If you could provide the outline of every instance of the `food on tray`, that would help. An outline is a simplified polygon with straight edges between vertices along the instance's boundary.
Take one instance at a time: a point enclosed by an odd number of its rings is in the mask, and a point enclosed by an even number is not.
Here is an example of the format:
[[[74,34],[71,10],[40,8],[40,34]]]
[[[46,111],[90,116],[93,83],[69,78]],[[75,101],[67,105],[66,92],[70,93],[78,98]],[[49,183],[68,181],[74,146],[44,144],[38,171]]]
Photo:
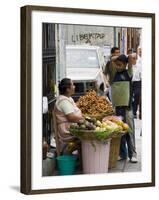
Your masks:
[[[96,128],[96,119],[94,118],[85,117],[85,119],[83,123],[73,123],[70,125],[70,129],[86,130],[95,130]]]
[[[98,124],[96,128],[97,131],[108,131],[117,132],[121,132],[122,131],[122,127],[111,121],[107,120],[108,121],[100,122],[100,124],[98,120],[97,123]]]
[[[102,96],[98,96],[96,92],[93,90],[91,91],[89,91],[85,96],[81,96],[78,101],[77,104],[77,105],[81,110],[84,115],[89,116],[98,116],[98,115],[114,113],[112,106],[112,104],[105,98],[107,97]]]
[[[121,119],[114,116],[109,117],[111,118],[104,118],[103,121],[97,120],[95,118],[85,117],[85,119],[83,123],[72,123],[70,126],[70,132],[78,137],[80,137],[84,139],[88,139],[93,137],[93,139],[103,140],[111,137],[120,135],[125,133],[129,130],[129,126],[125,123],[121,121]],[[115,119],[114,121],[112,120]]]
[[[103,122],[111,121],[112,122],[118,125],[118,127],[121,127],[121,130],[126,132],[127,131],[129,130],[129,126],[125,123],[123,122],[119,116],[106,116],[108,117],[104,117],[102,121]]]
[[[110,130],[115,132],[117,131],[121,132],[119,131],[128,131],[129,127],[126,123],[125,123],[119,118],[115,116],[109,116],[111,117],[106,117],[101,121],[94,119],[96,118],[85,117],[85,119],[83,123],[73,123],[70,125],[70,129],[87,130],[105,131]]]

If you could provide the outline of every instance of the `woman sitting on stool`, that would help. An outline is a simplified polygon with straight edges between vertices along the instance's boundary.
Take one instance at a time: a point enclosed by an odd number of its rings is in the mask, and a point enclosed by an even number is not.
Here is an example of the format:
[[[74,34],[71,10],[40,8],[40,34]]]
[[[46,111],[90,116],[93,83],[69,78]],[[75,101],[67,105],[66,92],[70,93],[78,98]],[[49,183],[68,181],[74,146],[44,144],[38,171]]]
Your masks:
[[[61,80],[61,81],[59,84],[59,91],[60,95],[57,98],[57,99],[54,110],[56,118],[57,123],[58,135],[59,140],[61,149],[61,152],[64,154],[71,154],[74,150],[78,150],[79,151],[81,145],[79,140],[69,132],[69,128],[71,123],[79,123],[84,121],[84,118],[80,110],[76,105],[74,101],[71,96],[73,95],[75,91],[75,87],[71,79],[65,78]]]

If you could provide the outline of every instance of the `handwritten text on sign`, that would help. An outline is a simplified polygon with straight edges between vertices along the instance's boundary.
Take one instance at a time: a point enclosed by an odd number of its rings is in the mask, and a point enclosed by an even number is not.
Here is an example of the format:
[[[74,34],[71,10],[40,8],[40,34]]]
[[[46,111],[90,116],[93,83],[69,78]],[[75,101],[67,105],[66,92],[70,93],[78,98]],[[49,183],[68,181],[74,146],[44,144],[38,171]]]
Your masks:
[[[79,34],[74,36],[73,34],[72,37],[72,42],[81,41],[85,40],[85,43],[90,43],[92,39],[94,40],[98,39],[102,39],[106,36],[105,35],[104,33],[87,33],[85,34]]]

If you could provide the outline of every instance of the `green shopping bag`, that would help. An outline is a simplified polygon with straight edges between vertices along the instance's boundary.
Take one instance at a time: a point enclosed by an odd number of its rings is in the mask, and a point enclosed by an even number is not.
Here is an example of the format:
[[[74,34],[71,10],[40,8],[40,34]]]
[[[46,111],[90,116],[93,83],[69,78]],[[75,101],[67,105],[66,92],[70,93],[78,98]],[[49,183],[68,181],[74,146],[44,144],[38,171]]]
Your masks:
[[[113,106],[129,106],[130,92],[130,83],[127,81],[121,81],[119,82],[114,82],[112,85],[112,100]]]

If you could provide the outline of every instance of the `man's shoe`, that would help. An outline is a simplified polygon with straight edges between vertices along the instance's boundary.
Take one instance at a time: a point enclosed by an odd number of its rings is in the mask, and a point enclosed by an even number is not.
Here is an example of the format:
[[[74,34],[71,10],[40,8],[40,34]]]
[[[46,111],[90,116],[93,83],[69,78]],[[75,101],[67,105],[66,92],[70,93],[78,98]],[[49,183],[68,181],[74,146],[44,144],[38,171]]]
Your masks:
[[[127,160],[126,159],[128,158],[123,158],[119,156],[118,157],[117,161]]]
[[[131,163],[137,163],[138,161],[136,157],[132,157],[130,160]]]

